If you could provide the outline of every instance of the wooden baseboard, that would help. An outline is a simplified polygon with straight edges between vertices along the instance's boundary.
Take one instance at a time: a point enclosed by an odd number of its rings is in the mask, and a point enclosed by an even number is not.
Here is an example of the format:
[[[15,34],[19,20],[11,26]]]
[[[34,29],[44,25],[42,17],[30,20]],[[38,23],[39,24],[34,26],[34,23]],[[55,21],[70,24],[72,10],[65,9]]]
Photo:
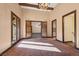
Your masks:
[[[62,43],[66,43],[71,42],[73,41],[65,41]]]
[[[79,49],[79,48],[75,47],[78,51]]]
[[[27,38],[20,38],[23,39],[29,39],[33,37],[29,37]]]
[[[51,36],[42,36],[42,38],[54,38]]]
[[[51,36],[47,36],[47,38],[54,38]]]
[[[63,43],[64,42],[59,40],[57,39],[55,40]]]
[[[16,44],[23,39],[20,39],[12,45],[0,54],[0,56],[1,56],[10,49]]]

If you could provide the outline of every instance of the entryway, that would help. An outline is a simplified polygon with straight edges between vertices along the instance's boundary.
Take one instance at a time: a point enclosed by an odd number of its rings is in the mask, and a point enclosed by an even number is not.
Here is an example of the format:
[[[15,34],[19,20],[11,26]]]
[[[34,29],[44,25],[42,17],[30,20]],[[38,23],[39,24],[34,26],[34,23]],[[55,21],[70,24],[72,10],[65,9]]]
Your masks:
[[[63,31],[63,42],[64,42],[70,46],[74,47],[75,46],[76,48],[76,11],[73,11],[67,14],[62,17],[63,19],[62,18],[62,23],[63,27],[62,25],[63,29],[62,28]]]
[[[32,24],[32,38],[41,38],[41,22],[39,21],[35,21],[31,22]]]
[[[37,38],[46,37],[47,35],[47,22],[45,21],[26,21],[26,37],[29,38]]]

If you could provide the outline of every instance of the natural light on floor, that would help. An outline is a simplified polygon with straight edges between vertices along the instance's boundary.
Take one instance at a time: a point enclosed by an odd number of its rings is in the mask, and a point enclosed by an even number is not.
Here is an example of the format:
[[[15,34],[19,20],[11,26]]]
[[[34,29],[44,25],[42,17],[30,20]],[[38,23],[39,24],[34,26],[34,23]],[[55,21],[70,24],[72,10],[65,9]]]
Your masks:
[[[45,50],[45,51],[61,52],[61,50],[58,49],[59,49],[53,46],[52,44],[49,44],[49,43],[41,43],[41,42],[40,43],[38,42],[23,41],[18,46],[19,48],[29,48],[29,49],[36,49],[36,50]],[[45,45],[45,46],[41,46],[41,45]],[[48,46],[48,45],[51,45],[51,46]],[[30,43],[28,44],[28,43]],[[40,45],[40,44],[42,44]],[[39,44],[39,45],[38,45]],[[47,45],[47,46],[46,46]]]
[[[53,44],[46,43],[38,42],[26,41],[22,41],[21,43],[33,44],[45,45],[48,46],[53,46]]]

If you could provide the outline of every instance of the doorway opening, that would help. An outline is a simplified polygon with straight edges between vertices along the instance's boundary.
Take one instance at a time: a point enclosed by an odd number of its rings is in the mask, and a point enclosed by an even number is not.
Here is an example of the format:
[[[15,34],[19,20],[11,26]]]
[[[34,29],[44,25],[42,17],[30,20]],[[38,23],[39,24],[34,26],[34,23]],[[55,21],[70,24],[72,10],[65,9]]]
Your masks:
[[[52,33],[53,39],[57,39],[57,20],[56,19],[52,21]]]
[[[41,22],[39,21],[33,21],[31,22],[32,28],[32,38],[41,38]]]
[[[72,47],[76,47],[76,11],[77,10],[73,11],[67,14],[62,17],[62,27],[63,33],[62,31],[63,37],[62,35],[63,39],[63,43],[64,42],[70,46]]]
[[[42,34],[42,21],[26,21],[26,37],[29,38],[41,38]]]
[[[26,30],[25,28],[26,32],[26,38],[36,38],[47,37],[47,21],[26,21]]]

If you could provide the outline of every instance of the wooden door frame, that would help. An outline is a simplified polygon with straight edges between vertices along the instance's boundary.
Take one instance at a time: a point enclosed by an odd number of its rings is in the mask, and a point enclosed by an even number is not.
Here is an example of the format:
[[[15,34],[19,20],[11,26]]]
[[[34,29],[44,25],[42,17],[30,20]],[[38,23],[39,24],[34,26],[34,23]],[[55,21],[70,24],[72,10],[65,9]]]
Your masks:
[[[74,45],[75,48],[76,46],[77,40],[76,36],[77,38],[76,33],[76,28],[77,30],[76,25],[76,10],[72,11],[62,16],[62,40],[64,44],[64,17],[68,16],[72,14],[74,14],[74,34],[75,36],[74,37],[74,42],[75,40]]]
[[[46,37],[42,36],[43,38],[47,38],[47,25],[46,25]],[[42,29],[43,28],[41,23],[41,27],[42,27],[41,29],[41,33],[42,33]],[[47,24],[47,21],[42,21],[42,23],[44,22],[46,22],[46,24]],[[41,34],[42,35],[42,34]]]
[[[26,25],[27,27],[27,22],[32,22],[28,20],[26,20],[25,27],[25,34],[27,39],[27,28]],[[31,38],[32,36],[32,26],[31,28]]]
[[[54,19],[52,22],[52,38],[53,36],[53,22],[56,21],[56,41],[57,39],[57,19]]]
[[[40,22],[41,24],[41,38],[42,36],[42,21],[38,21],[26,20],[27,23],[27,21],[34,22]],[[32,32],[31,33],[31,38],[32,36]],[[26,31],[26,35],[27,37],[27,33]],[[27,31],[26,27],[25,30]],[[31,30],[32,31],[32,27]]]
[[[13,19],[13,15],[17,17],[15,18],[18,18],[20,20],[18,21],[21,22],[20,16],[19,18],[15,13],[11,11],[11,45],[14,45],[12,44],[13,34],[13,30],[12,25],[13,27],[12,23]],[[19,42],[19,40],[21,37],[21,23],[20,24],[19,22],[19,39],[17,40],[17,19],[16,21],[16,39],[17,41],[13,44],[15,44],[18,40]]]

